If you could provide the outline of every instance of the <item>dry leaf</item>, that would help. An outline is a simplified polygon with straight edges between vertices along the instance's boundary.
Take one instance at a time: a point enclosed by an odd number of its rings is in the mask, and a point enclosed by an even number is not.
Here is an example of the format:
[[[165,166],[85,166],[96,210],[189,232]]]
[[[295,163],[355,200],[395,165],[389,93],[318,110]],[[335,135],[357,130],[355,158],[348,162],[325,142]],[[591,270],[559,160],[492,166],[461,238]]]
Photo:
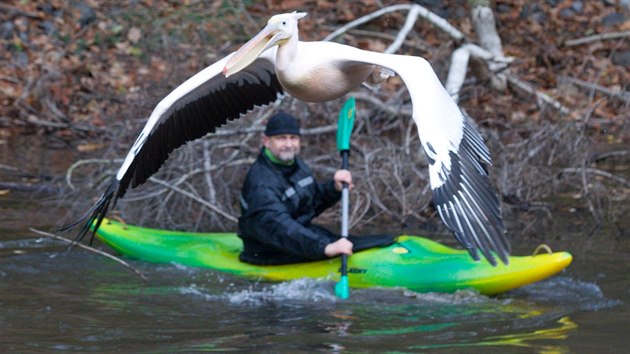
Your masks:
[[[93,151],[98,150],[104,147],[104,144],[100,143],[91,143],[89,144],[85,144],[77,145],[77,151],[82,152],[89,152]]]
[[[142,33],[140,29],[136,27],[131,27],[127,35],[127,39],[131,42],[135,44],[141,39]]]

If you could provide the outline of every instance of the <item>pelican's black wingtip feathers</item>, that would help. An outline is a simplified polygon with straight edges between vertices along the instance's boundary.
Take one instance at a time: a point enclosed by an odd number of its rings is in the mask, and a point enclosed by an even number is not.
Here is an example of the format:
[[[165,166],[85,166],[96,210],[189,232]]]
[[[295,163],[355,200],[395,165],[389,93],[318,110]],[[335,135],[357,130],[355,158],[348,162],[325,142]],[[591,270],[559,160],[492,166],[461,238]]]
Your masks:
[[[59,231],[65,231],[72,228],[81,223],[84,223],[74,240],[75,243],[81,242],[90,231],[91,229],[90,245],[92,244],[97,231],[106,215],[113,200],[114,205],[117,199],[115,195],[119,187],[119,182],[117,179],[113,179],[105,192],[101,195],[99,199],[81,218],[70,224],[59,229]]]
[[[121,179],[117,198],[122,198],[129,186],[134,188],[146,182],[165,162],[172,151],[186,143],[200,138],[222,126],[227,122],[238,118],[256,107],[267,105],[275,101],[284,94],[284,90],[277,77],[273,63],[266,59],[257,59],[253,64],[227,79],[221,74],[209,78],[204,82],[195,86],[187,86],[187,82],[177,87],[187,87],[187,91],[162,110],[157,110],[159,119],[146,124],[152,128],[147,134],[138,138],[143,142]]]
[[[173,150],[189,141],[194,140],[214,131],[228,121],[239,117],[254,108],[274,102],[285,92],[275,73],[275,64],[273,58],[266,56],[258,59],[246,68],[227,79],[221,74],[226,58],[201,71],[187,80],[170,93],[157,105],[139,136],[134,143],[117,175],[118,179],[114,179],[96,203],[77,221],[61,229],[66,230],[85,222],[75,239],[75,243],[81,241],[91,231],[91,243],[110,207],[114,205],[117,199],[122,198],[128,189],[143,184],[160,168]]]
[[[456,238],[468,251],[473,259],[480,260],[480,253],[488,262],[494,266],[498,265],[497,258],[504,264],[509,264],[510,246],[500,209],[500,205],[498,197],[490,183],[485,167],[485,163],[490,163],[490,155],[480,136],[469,123],[464,120],[464,134],[456,152],[450,151],[450,170],[443,170],[446,178],[441,186],[433,190],[433,199],[441,217],[448,229],[454,233]]]

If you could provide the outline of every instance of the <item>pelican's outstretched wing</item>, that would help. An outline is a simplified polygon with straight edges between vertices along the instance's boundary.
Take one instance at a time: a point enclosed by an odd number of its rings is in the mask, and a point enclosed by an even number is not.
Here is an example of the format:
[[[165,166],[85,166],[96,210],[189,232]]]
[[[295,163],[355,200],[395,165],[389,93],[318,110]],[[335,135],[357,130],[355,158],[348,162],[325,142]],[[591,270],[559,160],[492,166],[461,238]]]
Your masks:
[[[187,80],[162,99],[154,109],[142,131],[133,144],[115,178],[93,207],[81,219],[61,229],[68,229],[87,219],[85,224],[77,236],[77,240],[81,240],[88,232],[95,222],[93,236],[112,203],[124,195],[129,186],[135,187],[143,183],[160,168],[173,150],[189,141],[194,140],[214,131],[229,120],[236,118],[257,106],[271,103],[283,94],[283,89],[275,74],[275,58],[276,48],[272,48],[246,68],[226,79],[221,72],[231,55],[211,65]]]
[[[382,66],[394,71],[402,78],[410,94],[413,107],[413,118],[417,126],[422,145],[429,161],[430,182],[433,193],[433,200],[444,223],[454,233],[456,238],[470,253],[475,260],[479,260],[480,251],[491,264],[496,265],[495,254],[507,265],[510,246],[505,234],[498,197],[491,185],[484,164],[492,164],[489,151],[479,134],[444,88],[428,62],[424,59],[419,57],[385,54],[360,50],[352,47],[329,43],[337,48],[327,48],[328,52],[333,53],[331,60],[342,62],[353,61]]]

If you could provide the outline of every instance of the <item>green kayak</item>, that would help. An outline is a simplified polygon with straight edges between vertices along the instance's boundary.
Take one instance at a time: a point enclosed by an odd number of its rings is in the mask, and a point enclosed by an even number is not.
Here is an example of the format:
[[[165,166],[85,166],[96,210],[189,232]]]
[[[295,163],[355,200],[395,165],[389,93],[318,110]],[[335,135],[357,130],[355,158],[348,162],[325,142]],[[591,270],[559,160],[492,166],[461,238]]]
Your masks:
[[[500,293],[550,277],[567,267],[572,262],[572,255],[566,252],[547,253],[530,256],[511,256],[509,265],[500,264],[494,267],[484,260],[475,263],[466,251],[454,249],[422,237],[401,235],[394,244],[380,248],[375,248],[356,253],[349,258],[348,264],[350,285],[357,288],[376,287],[402,287],[418,292],[452,292],[462,289],[475,289],[487,295]],[[242,248],[242,243],[235,233],[195,233],[152,229],[122,224],[115,221],[105,220],[96,234],[101,240],[123,255],[149,262],[166,263],[171,262],[193,267],[204,267],[254,279],[281,281],[307,277],[335,281],[339,281],[340,258],[286,265],[260,266],[240,262],[238,256]]]

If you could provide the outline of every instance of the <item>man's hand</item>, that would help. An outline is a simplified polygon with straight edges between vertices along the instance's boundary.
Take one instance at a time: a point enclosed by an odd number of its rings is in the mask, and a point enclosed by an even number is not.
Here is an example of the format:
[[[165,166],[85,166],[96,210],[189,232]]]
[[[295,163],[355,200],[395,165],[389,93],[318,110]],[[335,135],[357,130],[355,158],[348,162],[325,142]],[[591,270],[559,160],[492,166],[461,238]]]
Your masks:
[[[325,255],[329,257],[333,257],[341,254],[352,255],[352,251],[353,245],[348,239],[344,238],[340,238],[340,239],[332,243],[328,244],[325,248]]]
[[[349,170],[341,169],[343,170],[337,170],[335,173],[333,178],[335,183],[335,188],[337,191],[341,191],[343,187],[342,183],[347,183],[350,189],[351,190],[354,186],[352,182],[352,176]]]

